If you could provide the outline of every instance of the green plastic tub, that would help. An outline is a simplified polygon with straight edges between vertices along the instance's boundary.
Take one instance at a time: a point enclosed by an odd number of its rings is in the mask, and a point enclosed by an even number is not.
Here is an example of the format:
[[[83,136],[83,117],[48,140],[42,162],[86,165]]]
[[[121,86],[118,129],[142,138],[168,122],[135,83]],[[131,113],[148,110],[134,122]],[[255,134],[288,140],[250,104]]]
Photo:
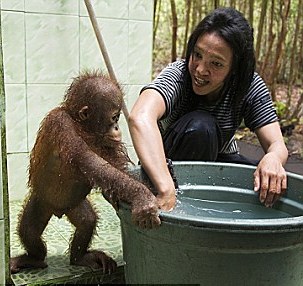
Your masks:
[[[128,284],[184,284],[248,286],[273,285],[294,286],[303,285],[303,176],[288,173],[288,188],[287,193],[272,209],[264,207],[259,201],[258,194],[253,191],[253,177],[254,167],[237,164],[190,162],[174,162],[175,173],[180,186],[177,207],[171,212],[161,211],[160,215],[162,223],[159,228],[150,230],[143,230],[135,226],[131,221],[131,215],[128,205],[122,204],[118,213],[121,220],[126,282]],[[134,172],[141,172],[138,167]]]

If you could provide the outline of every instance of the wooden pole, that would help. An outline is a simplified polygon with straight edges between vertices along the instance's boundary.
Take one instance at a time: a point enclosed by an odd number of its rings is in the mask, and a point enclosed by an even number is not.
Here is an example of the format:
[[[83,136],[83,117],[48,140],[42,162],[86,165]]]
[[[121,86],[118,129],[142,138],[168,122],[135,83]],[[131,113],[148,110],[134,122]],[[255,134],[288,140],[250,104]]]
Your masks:
[[[91,21],[99,46],[105,62],[110,78],[116,82],[117,82],[117,78],[116,77],[112,66],[110,60],[109,56],[107,52],[106,47],[101,34],[92,5],[90,0],[84,0],[86,6],[88,11],[89,17]],[[122,106],[122,110],[126,120],[128,120],[129,114],[125,103],[123,99]]]

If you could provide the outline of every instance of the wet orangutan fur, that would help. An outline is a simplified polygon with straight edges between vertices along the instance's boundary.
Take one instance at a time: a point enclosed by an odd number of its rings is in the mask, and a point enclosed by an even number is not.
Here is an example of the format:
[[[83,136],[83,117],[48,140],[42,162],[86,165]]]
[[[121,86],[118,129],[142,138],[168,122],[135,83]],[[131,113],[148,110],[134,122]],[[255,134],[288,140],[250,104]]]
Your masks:
[[[21,213],[18,228],[20,239],[26,251],[25,254],[12,258],[10,262],[11,272],[15,273],[26,267],[43,268],[47,266],[45,259],[47,253],[46,245],[41,236],[50,219],[54,215],[61,218],[64,214],[75,227],[75,232],[70,244],[70,264],[88,266],[94,268],[102,268],[106,272],[113,272],[116,267],[116,262],[101,251],[93,250],[88,250],[97,222],[97,215],[92,206],[86,197],[93,188],[100,189],[107,200],[115,207],[120,200],[130,204],[134,223],[141,227],[150,228],[159,225],[158,206],[156,198],[146,186],[130,176],[127,171],[130,160],[121,139],[121,134],[118,123],[123,99],[123,95],[120,86],[98,71],[82,73],[79,77],[75,78],[67,91],[62,104],[50,111],[41,123],[33,149],[30,156],[29,175],[28,185],[30,190]]]

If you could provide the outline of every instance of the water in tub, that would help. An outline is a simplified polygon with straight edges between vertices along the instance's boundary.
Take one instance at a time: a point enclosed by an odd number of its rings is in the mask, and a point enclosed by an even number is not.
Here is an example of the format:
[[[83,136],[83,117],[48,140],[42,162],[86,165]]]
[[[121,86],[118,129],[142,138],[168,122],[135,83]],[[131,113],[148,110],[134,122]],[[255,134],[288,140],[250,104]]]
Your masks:
[[[188,184],[179,187],[177,199],[177,204],[174,210],[174,213],[206,218],[206,217],[234,219],[272,219],[291,217],[291,214],[282,211],[275,207],[271,208],[266,207],[256,199],[257,193],[252,192],[245,194],[245,190],[241,197],[254,197],[250,200],[249,198],[245,200],[241,199],[237,199],[237,193],[239,195],[239,190],[235,188],[228,188],[228,194],[226,197],[227,190],[223,188],[210,186],[207,187],[203,186],[192,186]],[[212,199],[213,192],[224,193],[223,199],[220,199],[220,195],[216,195],[216,199]]]

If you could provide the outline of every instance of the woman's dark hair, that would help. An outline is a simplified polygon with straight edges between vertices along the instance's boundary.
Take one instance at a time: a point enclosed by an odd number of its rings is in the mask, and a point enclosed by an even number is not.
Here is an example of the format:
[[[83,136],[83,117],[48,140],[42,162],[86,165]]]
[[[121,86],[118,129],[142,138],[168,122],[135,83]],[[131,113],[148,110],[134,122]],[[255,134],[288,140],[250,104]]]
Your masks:
[[[190,37],[187,46],[186,59],[187,67],[197,41],[199,37],[206,33],[215,33],[226,41],[231,48],[233,53],[233,61],[230,74],[226,80],[223,90],[230,89],[235,97],[233,98],[236,102],[240,101],[247,92],[251,83],[255,68],[255,59],[253,42],[254,40],[253,35],[253,31],[248,22],[240,12],[232,8],[218,8],[204,18],[196,27]]]

